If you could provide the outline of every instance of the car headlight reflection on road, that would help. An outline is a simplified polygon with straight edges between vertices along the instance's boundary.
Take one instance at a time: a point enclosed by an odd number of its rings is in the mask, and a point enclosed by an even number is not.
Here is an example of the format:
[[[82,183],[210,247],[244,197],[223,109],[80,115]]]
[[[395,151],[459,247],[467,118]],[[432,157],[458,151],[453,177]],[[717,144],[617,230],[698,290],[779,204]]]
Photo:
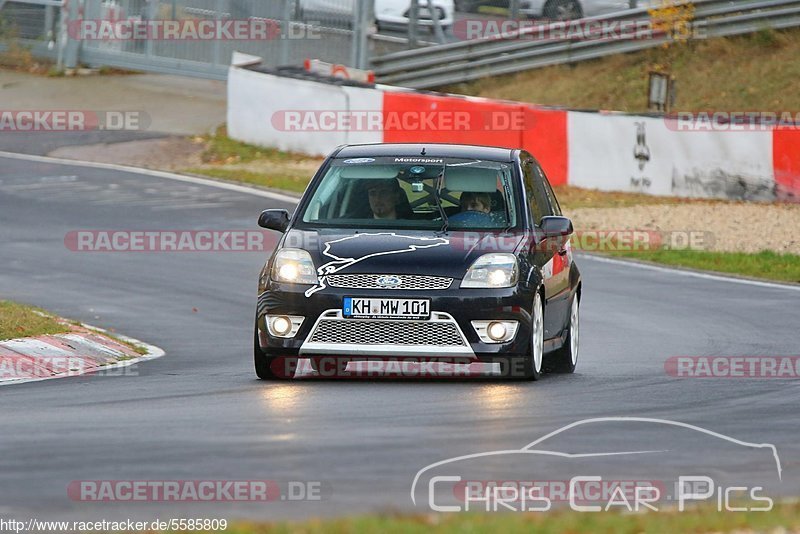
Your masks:
[[[273,266],[272,279],[279,282],[302,284],[316,284],[318,281],[316,271],[310,254],[306,251],[301,249],[286,248],[280,250],[276,255]]]
[[[518,275],[517,260],[513,254],[503,253],[490,253],[482,256],[477,259],[468,270],[461,284],[461,288],[501,288],[512,287],[517,283]]]

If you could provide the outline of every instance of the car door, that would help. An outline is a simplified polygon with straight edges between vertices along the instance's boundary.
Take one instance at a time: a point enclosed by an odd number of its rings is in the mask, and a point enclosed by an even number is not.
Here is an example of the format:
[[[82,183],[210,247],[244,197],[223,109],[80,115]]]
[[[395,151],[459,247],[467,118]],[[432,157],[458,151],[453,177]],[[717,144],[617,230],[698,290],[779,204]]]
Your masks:
[[[542,217],[560,215],[560,209],[556,202],[551,203],[545,184],[546,177],[538,162],[528,153],[522,152],[520,157],[527,202],[530,209],[531,219],[537,229],[536,236],[531,245],[530,256],[533,263],[540,267],[544,277],[546,311],[544,323],[545,329],[545,339],[553,338],[560,334],[564,327],[567,315],[569,294],[569,270],[566,250],[551,240],[544,240],[539,230]]]
[[[555,299],[559,296],[559,289],[558,280],[553,278],[552,271],[556,251],[543,239],[540,228],[542,217],[553,215],[552,209],[544,191],[537,183],[541,181],[538,177],[538,164],[534,158],[526,152],[520,152],[520,166],[522,170],[522,177],[525,188],[525,198],[530,214],[530,219],[534,226],[534,239],[531,240],[528,252],[529,261],[541,269],[544,281],[545,306],[546,310],[544,318],[545,340],[556,336],[560,330],[561,320],[558,316],[560,312]]]
[[[560,331],[566,326],[569,315],[570,295],[570,271],[572,259],[572,253],[570,249],[569,237],[565,236],[561,243],[551,243],[549,247],[554,250],[552,267],[550,271],[554,293],[550,304],[554,317],[556,330]],[[535,166],[536,182],[546,197],[550,208],[550,215],[563,216],[557,199],[541,165],[536,161]]]

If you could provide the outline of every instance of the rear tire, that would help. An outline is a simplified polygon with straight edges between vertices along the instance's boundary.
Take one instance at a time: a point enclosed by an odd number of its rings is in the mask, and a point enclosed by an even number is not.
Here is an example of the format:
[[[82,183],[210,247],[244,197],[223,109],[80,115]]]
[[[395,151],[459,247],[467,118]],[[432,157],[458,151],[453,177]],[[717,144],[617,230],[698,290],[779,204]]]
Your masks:
[[[293,378],[297,365],[297,358],[285,357],[270,357],[260,348],[257,323],[254,328],[254,366],[256,375],[261,380],[283,380]]]
[[[570,308],[570,315],[567,336],[563,346],[548,357],[548,369],[558,373],[574,373],[578,360],[580,332],[580,324],[579,303],[578,294],[576,293],[573,298]]]

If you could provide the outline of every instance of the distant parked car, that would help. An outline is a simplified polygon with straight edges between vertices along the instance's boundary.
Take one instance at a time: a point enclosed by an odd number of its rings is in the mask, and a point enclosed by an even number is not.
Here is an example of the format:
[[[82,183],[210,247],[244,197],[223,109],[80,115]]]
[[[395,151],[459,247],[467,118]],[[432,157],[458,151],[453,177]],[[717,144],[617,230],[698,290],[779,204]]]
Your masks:
[[[626,10],[631,8],[631,0],[519,0],[519,11],[521,15],[533,18],[543,18],[553,20],[569,20],[592,16],[602,15]],[[456,10],[463,12],[476,12],[480,7],[485,6],[510,8],[510,0],[456,0]],[[655,0],[634,0],[635,7],[647,7],[653,4]]]
[[[355,0],[298,0],[299,19],[310,20],[317,16],[323,23],[329,20],[340,21],[346,24],[350,22],[356,5]],[[374,12],[377,26],[398,25],[408,25],[410,16],[411,0],[374,0]],[[438,19],[443,29],[446,30],[453,26],[455,7],[454,0],[433,0],[433,5]],[[419,0],[419,9],[418,16],[419,24],[423,26],[433,26],[433,17],[428,6],[428,0]]]

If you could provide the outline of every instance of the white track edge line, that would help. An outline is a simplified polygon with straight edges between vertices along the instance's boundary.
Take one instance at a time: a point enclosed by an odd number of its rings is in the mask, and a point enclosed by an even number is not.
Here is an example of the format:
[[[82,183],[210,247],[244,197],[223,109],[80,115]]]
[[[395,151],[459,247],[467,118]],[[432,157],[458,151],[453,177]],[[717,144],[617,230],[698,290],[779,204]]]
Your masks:
[[[24,154],[0,151],[0,157],[19,160],[39,162],[118,171],[132,173],[202,185],[264,197],[279,201],[296,204],[301,198],[284,194],[266,191],[242,185],[217,181],[209,179],[169,172],[124,165],[76,160],[46,156]]]
[[[665,267],[632,261],[602,257],[590,254],[579,254],[581,259],[631,267],[650,270],[672,274],[726,282],[736,283],[769,288],[776,289],[800,291],[800,286],[762,281],[752,280],[730,276],[700,272],[675,268]]]

